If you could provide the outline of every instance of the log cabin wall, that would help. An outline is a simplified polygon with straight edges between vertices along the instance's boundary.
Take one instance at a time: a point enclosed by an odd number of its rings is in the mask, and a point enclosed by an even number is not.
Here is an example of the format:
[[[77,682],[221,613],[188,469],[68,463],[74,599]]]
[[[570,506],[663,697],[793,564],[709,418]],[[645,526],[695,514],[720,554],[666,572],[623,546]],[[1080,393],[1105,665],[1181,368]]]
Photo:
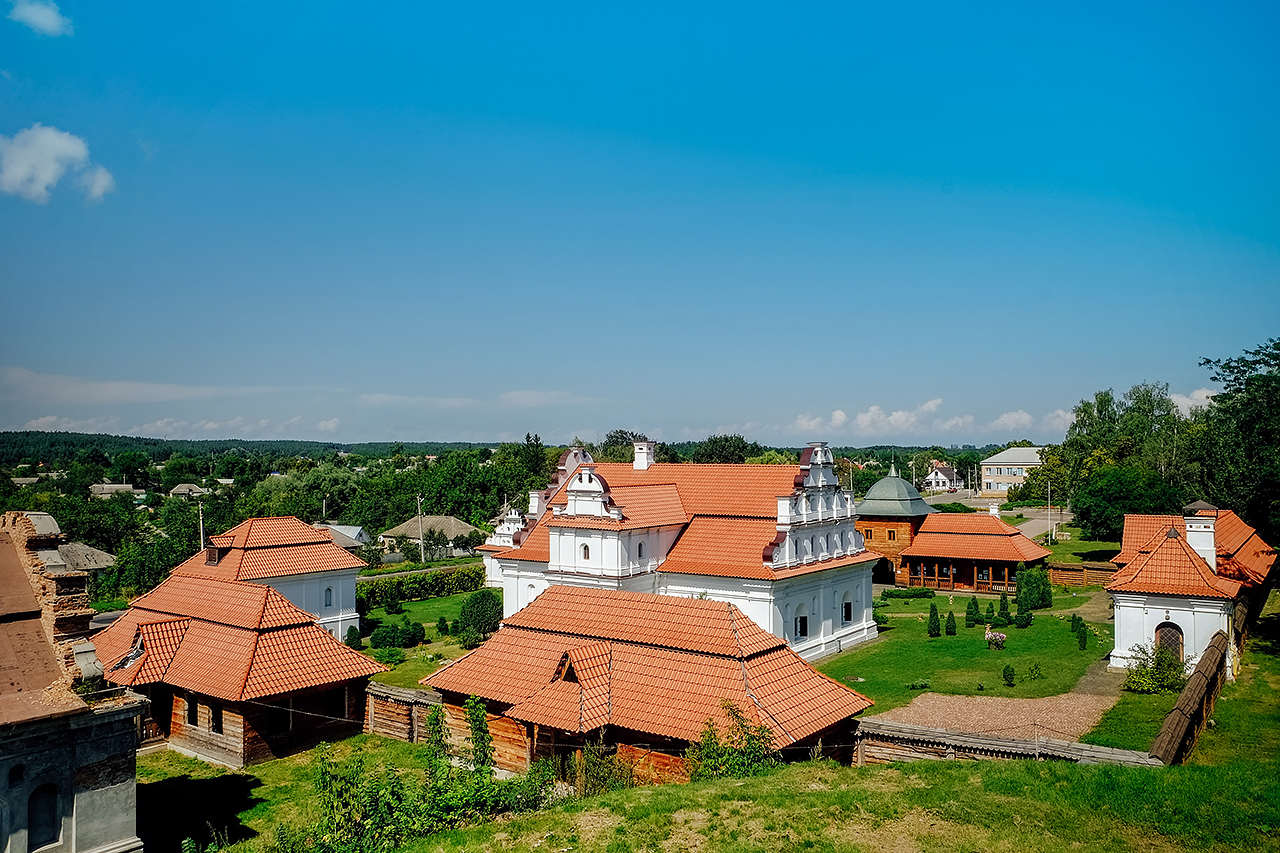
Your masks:
[[[666,747],[674,751],[656,751],[652,745],[636,746],[621,743],[617,744],[617,758],[633,767],[634,777],[637,784],[660,784],[688,782],[690,772],[686,761],[682,756],[683,748],[676,752],[674,746]]]
[[[500,715],[511,706],[499,703],[486,702],[488,728],[493,741],[495,767],[512,772],[524,772],[528,770],[531,745],[531,726]],[[450,752],[459,756],[466,756],[470,750],[470,727],[463,704],[465,699],[455,694],[443,694],[443,703],[447,746]]]

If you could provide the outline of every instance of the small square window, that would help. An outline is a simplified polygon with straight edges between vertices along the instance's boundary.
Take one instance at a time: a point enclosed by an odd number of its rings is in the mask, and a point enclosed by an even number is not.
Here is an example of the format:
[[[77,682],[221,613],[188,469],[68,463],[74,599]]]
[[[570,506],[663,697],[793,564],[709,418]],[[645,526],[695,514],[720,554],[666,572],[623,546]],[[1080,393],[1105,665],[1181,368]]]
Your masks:
[[[873,529],[866,529],[864,533],[864,539],[870,541],[873,537]]]
[[[800,639],[807,638],[808,632],[808,621],[807,616],[799,616],[795,618],[794,633],[795,638]]]
[[[217,734],[223,734],[223,708],[219,705],[210,705],[210,731]]]
[[[842,621],[844,624],[848,624],[852,622],[852,601],[846,601],[842,603]]]
[[[898,531],[892,530],[887,531],[889,541],[896,541],[896,532]]]

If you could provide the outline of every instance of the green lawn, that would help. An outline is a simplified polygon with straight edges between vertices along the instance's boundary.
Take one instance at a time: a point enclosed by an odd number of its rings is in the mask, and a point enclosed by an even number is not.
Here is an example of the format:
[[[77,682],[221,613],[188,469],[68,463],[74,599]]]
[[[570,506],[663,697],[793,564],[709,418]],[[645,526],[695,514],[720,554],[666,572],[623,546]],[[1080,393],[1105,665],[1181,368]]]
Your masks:
[[[1178,694],[1139,694],[1123,691],[1116,705],[1104,713],[1098,724],[1081,738],[1081,742],[1117,748],[1143,751],[1148,750],[1158,734],[1166,716],[1177,702]]]
[[[1106,562],[1120,552],[1121,543],[1117,542],[1083,540],[1081,528],[1061,524],[1058,531],[1069,535],[1070,539],[1060,539],[1052,544],[1046,544],[1043,537],[1037,537],[1037,543],[1050,550],[1052,554],[1047,558],[1049,562],[1065,563]]]
[[[110,612],[122,610],[126,610],[130,603],[125,599],[121,598],[100,600],[91,602],[89,606],[98,613]]]
[[[1081,651],[1066,619],[1040,610],[1028,629],[1002,628],[1008,639],[1004,650],[987,649],[982,625],[965,629],[963,622],[964,600],[956,596],[957,636],[927,637],[927,617],[920,611],[895,616],[892,610],[904,601],[879,610],[890,613],[891,623],[876,642],[818,662],[818,670],[876,701],[871,713],[877,713],[909,703],[919,691],[907,689],[907,683],[929,680],[932,692],[960,695],[992,695],[1019,698],[1038,698],[1069,692],[1091,663],[1108,653],[1113,645],[1110,625],[1091,625],[1100,635],[1092,635],[1089,648]],[[1005,686],[1002,676],[1004,665],[1014,666],[1018,682],[1013,688]],[[1038,664],[1044,676],[1034,681],[1026,677],[1033,664]]]
[[[955,612],[958,624],[962,624],[969,597],[977,596],[982,614],[985,614],[988,602],[994,602],[998,612],[1000,594],[976,593],[961,591],[938,590],[934,598],[901,599],[897,598],[884,599],[876,597],[876,611],[889,616],[913,616],[923,614],[927,616],[931,603],[936,603],[941,617],[944,621],[949,610]],[[1086,603],[1098,588],[1073,588],[1069,590],[1053,589],[1053,603],[1048,611],[1070,610]],[[1011,595],[1009,602],[1010,614],[1016,614],[1016,599]]]
[[[428,642],[416,648],[406,650],[406,661],[387,672],[375,675],[373,680],[399,687],[417,688],[419,680],[435,672],[444,661],[457,658],[466,652],[451,636],[441,636],[436,631],[436,623],[442,615],[451,623],[459,617],[463,602],[474,593],[469,592],[456,595],[403,603],[404,613],[409,619],[425,625]],[[383,608],[375,608],[366,616],[372,622],[398,621],[402,615],[388,615]]]

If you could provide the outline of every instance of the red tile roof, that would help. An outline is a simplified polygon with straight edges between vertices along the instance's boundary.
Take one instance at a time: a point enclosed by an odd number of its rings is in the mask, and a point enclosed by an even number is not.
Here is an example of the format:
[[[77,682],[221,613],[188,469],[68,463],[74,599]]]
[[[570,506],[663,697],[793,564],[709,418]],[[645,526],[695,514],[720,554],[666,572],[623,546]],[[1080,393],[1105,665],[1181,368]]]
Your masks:
[[[656,484],[652,485],[615,487],[609,490],[609,499],[622,511],[623,519],[603,517],[563,515],[549,516],[542,522],[550,526],[586,529],[604,529],[625,530],[680,525],[685,524],[689,519],[684,510],[678,488],[672,484]]]
[[[180,575],[173,575],[150,593],[135,601],[125,616],[93,637],[108,680],[118,684],[162,683],[223,699],[237,701],[276,695],[310,687],[338,684],[385,670],[381,665],[346,647],[271,587],[253,583]]]
[[[955,514],[939,513],[926,516],[911,545],[902,551],[902,556],[965,560],[1017,562],[1031,562],[1048,556],[1052,552],[1034,543],[1017,529],[994,516],[983,514]]]
[[[800,472],[799,466],[785,465],[688,464],[657,463],[644,470],[637,470],[627,463],[596,463],[596,472],[608,482],[611,493],[622,487],[667,484],[677,486],[684,510],[691,516],[724,514],[728,506],[735,515],[777,518],[777,496],[790,495],[795,487],[795,478]],[[565,492],[570,481],[565,481],[548,503],[552,505],[564,505],[568,502]]]
[[[423,681],[439,690],[476,695],[511,706],[506,716],[574,732],[588,732],[606,724],[665,737],[696,740],[709,718],[725,724],[721,700],[734,701],[752,721],[770,725],[780,746],[801,740],[873,705],[869,699],[816,672],[779,639],[764,632],[734,606],[719,602],[632,593],[553,586],[514,616],[485,645]]]
[[[1204,559],[1187,544],[1184,534],[1171,524],[1155,534],[1140,550],[1139,556],[1126,566],[1118,571],[1106,588],[1110,591],[1179,595],[1232,599],[1238,594],[1241,583],[1214,574]]]
[[[328,529],[317,530],[293,517],[253,518],[222,534],[210,537],[210,542],[219,549],[219,561],[213,565],[206,563],[206,551],[200,551],[174,569],[174,573],[234,580],[252,580],[290,575],[363,568],[365,562],[335,544]]]
[[[1275,561],[1275,551],[1257,535],[1256,531],[1231,510],[1219,510],[1215,524],[1215,544],[1218,574],[1251,585],[1257,585],[1265,581]],[[1185,537],[1185,521],[1182,516],[1168,515],[1143,515],[1125,514],[1121,552],[1110,560],[1119,566],[1125,566],[1146,552],[1142,549],[1153,541],[1156,533],[1163,532],[1172,527]],[[1205,516],[1212,511],[1201,511]]]

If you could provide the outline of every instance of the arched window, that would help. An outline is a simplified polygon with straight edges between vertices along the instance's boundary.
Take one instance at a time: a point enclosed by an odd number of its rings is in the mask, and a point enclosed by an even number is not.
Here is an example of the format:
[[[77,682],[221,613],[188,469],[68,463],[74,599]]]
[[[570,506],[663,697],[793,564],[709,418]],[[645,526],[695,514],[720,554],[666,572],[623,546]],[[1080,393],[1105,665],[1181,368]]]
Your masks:
[[[333,589],[329,587],[325,589],[324,600],[324,607],[333,607]]]
[[[1155,630],[1155,644],[1157,648],[1162,647],[1168,649],[1180,663],[1184,658],[1183,633],[1179,626],[1171,622],[1165,622],[1158,625]]]
[[[637,556],[638,560],[644,560],[644,541],[638,543],[637,548]]]
[[[58,842],[61,830],[61,822],[59,814],[59,794],[57,786],[52,783],[47,783],[35,788],[28,801],[27,842],[27,850],[33,850]]]
[[[590,559],[589,554],[589,544],[582,544],[582,558],[585,562]]]

